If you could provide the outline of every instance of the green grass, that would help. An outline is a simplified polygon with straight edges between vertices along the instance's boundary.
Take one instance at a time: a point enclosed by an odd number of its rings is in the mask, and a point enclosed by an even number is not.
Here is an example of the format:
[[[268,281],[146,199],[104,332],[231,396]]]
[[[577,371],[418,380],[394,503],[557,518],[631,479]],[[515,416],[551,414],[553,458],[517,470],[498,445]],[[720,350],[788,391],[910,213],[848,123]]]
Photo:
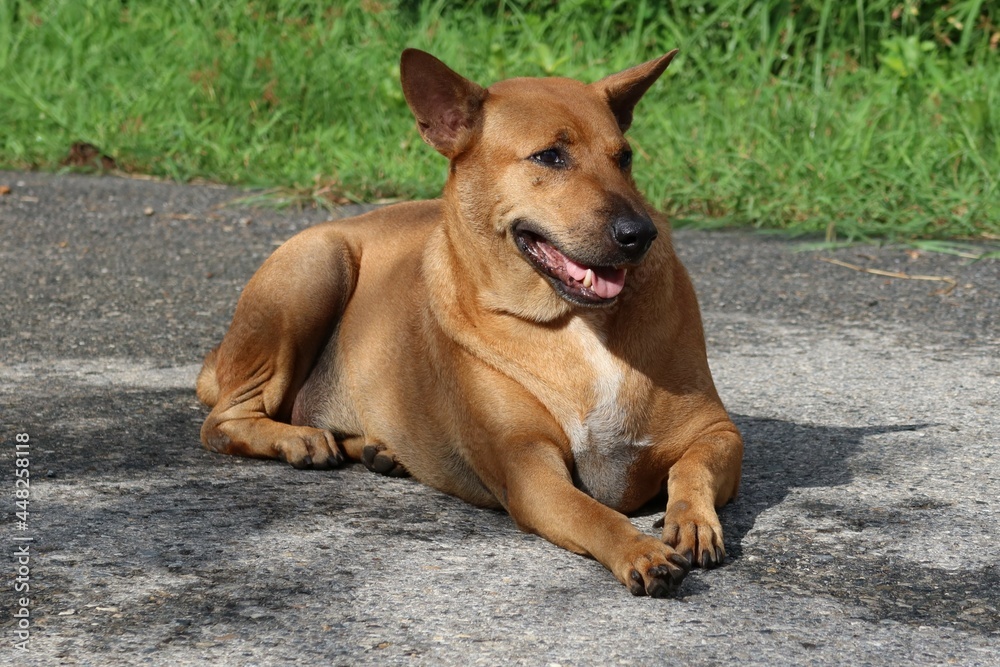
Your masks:
[[[635,174],[643,191],[681,224],[743,225],[825,235],[828,240],[1000,239],[1000,12],[981,0],[945,3],[746,0],[653,2],[602,0],[463,2],[357,0],[335,3],[306,0],[11,0],[0,5],[0,167],[55,169],[76,140],[96,144],[125,170],[169,177],[284,188],[355,200],[436,196],[446,174],[446,162],[420,141],[398,86],[398,54],[406,45],[427,49],[482,84],[515,75],[562,75],[591,80],[680,46],[682,53],[640,105],[630,137],[637,152]]]

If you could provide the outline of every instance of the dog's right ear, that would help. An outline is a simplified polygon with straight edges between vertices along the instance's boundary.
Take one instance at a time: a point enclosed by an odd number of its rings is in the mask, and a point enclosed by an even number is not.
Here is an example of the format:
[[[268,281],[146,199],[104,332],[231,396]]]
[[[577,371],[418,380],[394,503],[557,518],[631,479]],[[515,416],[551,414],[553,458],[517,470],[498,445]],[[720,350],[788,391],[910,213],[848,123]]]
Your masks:
[[[480,86],[456,73],[435,57],[425,52],[411,48],[403,51],[400,65],[402,89],[408,104],[416,119],[420,134],[427,143],[448,158],[453,158],[465,149],[474,135],[480,120],[482,105],[488,92]]]
[[[675,49],[661,57],[608,76],[591,85],[603,92],[622,132],[626,132],[632,122],[634,108],[641,98],[666,69],[679,50]]]

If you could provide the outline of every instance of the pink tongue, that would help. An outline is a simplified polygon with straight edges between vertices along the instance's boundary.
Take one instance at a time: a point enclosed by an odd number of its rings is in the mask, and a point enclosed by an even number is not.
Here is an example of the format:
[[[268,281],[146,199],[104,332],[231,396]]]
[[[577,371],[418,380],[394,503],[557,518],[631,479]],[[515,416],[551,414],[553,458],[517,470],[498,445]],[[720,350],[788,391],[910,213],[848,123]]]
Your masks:
[[[601,298],[608,299],[616,296],[623,290],[626,274],[626,270],[607,267],[589,267],[580,264],[567,257],[553,247],[546,243],[540,242],[549,258],[563,264],[569,277],[579,282],[583,282],[589,269],[593,272],[592,283],[589,289]]]
[[[592,284],[589,289],[602,298],[608,299],[617,296],[622,290],[625,283],[626,271],[623,269],[603,268],[590,268],[593,273]],[[588,267],[578,264],[567,257],[566,262],[567,269],[571,276],[582,282],[585,277]]]

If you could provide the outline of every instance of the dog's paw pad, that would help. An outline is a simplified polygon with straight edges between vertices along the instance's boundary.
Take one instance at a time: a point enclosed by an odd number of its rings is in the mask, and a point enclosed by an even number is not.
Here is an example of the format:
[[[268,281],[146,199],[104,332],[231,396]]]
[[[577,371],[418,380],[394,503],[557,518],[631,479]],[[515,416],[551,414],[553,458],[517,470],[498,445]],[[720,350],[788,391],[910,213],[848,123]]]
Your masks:
[[[637,569],[631,570],[629,580],[627,585],[631,593],[636,596],[642,596],[646,594],[645,583],[643,578]]]
[[[394,453],[381,443],[371,443],[365,445],[362,451],[362,461],[367,468],[376,473],[392,477],[405,477],[409,474],[405,467],[397,461]]]

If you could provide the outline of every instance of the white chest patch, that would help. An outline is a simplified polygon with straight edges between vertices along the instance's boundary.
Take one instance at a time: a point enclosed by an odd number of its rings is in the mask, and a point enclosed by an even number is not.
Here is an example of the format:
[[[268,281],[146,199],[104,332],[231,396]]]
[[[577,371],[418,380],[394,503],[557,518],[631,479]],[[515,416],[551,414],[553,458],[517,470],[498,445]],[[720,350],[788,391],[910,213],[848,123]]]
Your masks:
[[[580,361],[591,366],[594,379],[592,405],[585,415],[567,415],[563,422],[574,455],[576,483],[583,490],[600,502],[611,507],[617,507],[622,500],[628,485],[628,472],[636,457],[637,452],[651,444],[648,438],[637,438],[628,431],[628,405],[623,403],[622,390],[625,379],[625,370],[606,348],[603,341],[581,321],[573,324],[579,333],[583,351]]]

